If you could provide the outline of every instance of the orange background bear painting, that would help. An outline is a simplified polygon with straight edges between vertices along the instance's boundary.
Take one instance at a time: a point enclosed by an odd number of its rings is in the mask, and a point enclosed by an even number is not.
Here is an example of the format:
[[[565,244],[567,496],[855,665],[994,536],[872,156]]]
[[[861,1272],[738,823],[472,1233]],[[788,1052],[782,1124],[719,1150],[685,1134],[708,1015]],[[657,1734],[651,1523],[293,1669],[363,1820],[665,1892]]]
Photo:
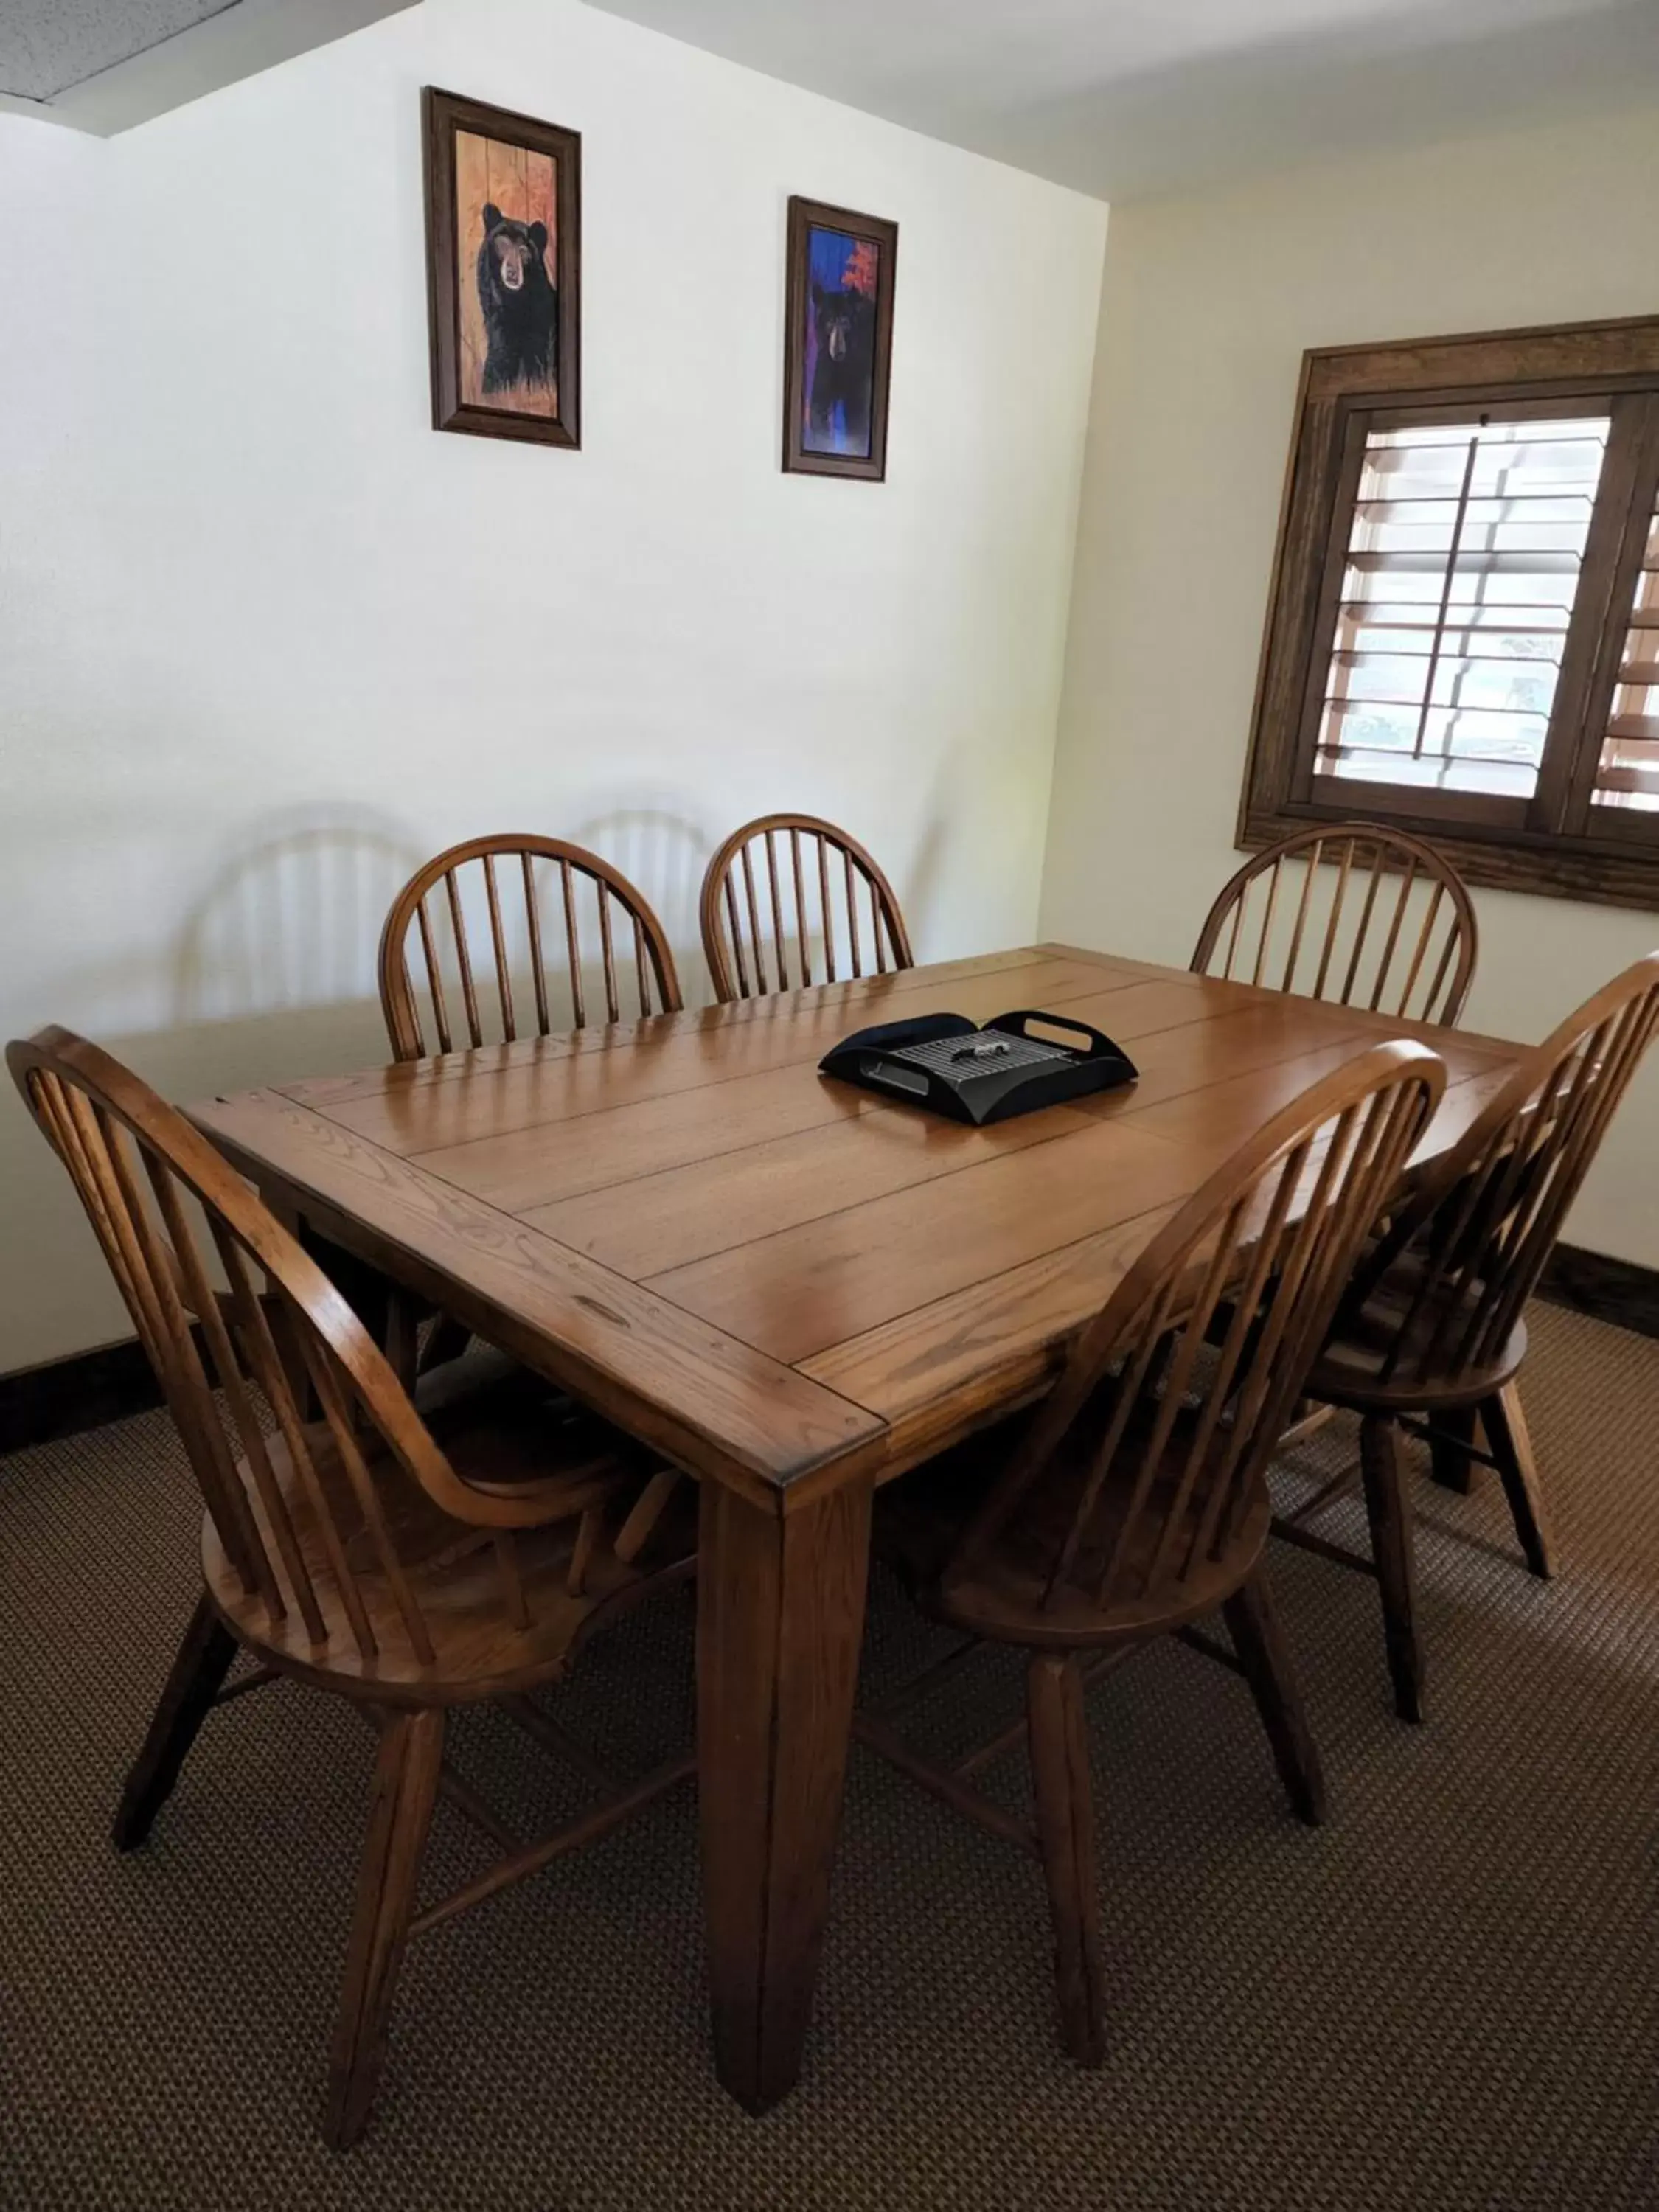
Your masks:
[[[556,162],[548,155],[463,130],[455,134],[456,270],[462,403],[550,417],[558,414]]]

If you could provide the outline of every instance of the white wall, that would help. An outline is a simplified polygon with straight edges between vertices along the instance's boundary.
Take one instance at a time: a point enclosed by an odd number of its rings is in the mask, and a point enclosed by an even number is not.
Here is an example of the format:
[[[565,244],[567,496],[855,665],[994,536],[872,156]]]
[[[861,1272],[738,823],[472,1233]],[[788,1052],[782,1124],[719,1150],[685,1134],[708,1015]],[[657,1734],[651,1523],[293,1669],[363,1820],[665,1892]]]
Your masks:
[[[106,143],[0,117],[0,1022],[10,1035],[58,1018],[100,1036],[176,1097],[381,1059],[371,963],[380,912],[413,863],[463,835],[522,824],[592,842],[642,881],[698,981],[693,897],[707,851],[738,820],[784,805],[823,811],[866,838],[895,876],[923,957],[1029,940],[1035,928],[1104,227],[1101,205],[823,101],[564,0],[428,0],[418,9]],[[429,430],[418,93],[426,82],[542,116],[584,133],[584,451],[576,455]],[[884,489],[779,472],[784,209],[791,191],[873,211],[901,224],[888,482]],[[8,1090],[0,1109],[0,1371],[108,1339],[125,1328],[63,1179]]]
[[[1659,204],[1659,112],[1646,112],[1288,173],[1221,192],[1115,208],[1107,265],[1042,912],[1046,933],[1153,959],[1185,962],[1211,899],[1239,860],[1232,845],[1300,354],[1313,346],[1655,312]],[[1531,1041],[1617,969],[1659,942],[1659,919],[1629,910],[1480,890],[1481,956],[1467,1026]],[[1568,1233],[1595,1249],[1659,1266],[1659,1054],[1626,1102]]]

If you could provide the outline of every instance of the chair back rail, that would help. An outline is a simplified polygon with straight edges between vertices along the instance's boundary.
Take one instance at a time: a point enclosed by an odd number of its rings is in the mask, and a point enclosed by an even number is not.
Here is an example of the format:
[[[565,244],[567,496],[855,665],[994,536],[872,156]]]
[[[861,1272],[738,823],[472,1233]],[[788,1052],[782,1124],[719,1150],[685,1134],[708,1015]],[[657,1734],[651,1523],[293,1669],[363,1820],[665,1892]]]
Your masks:
[[[1638,961],[1587,1000],[1526,1057],[1376,1244],[1343,1302],[1343,1315],[1357,1316],[1390,1282],[1405,1285],[1378,1381],[1392,1382],[1405,1368],[1452,1385],[1498,1359],[1536,1285],[1608,1126],[1659,1025],[1659,951]]]
[[[8,1048],[8,1065],[33,1115],[69,1171],[167,1401],[214,1530],[243,1597],[261,1604],[273,1629],[296,1613],[313,1647],[343,1638],[367,1663],[392,1632],[419,1664],[430,1665],[434,1652],[415,1574],[394,1534],[398,1478],[456,1522],[456,1538],[480,1530],[496,1533],[501,1621],[514,1626],[522,1607],[508,1533],[580,1513],[594,1487],[561,1475],[497,1492],[464,1483],[431,1435],[385,1358],[335,1285],[199,1133],[131,1072],[89,1042],[55,1026]]]
[[[1265,1495],[1265,1469],[1355,1261],[1444,1089],[1444,1064],[1427,1047],[1403,1041],[1379,1045],[1338,1069],[1290,1103],[1208,1179],[1149,1245],[1074,1349],[1061,1378],[963,1537],[943,1586],[974,1580],[997,1548],[1016,1547],[1029,1569],[1033,1616],[1105,1622],[1128,1608],[1176,1614],[1208,1567],[1223,1559]]]
[[[533,1000],[533,1035],[587,1024],[592,963],[609,1023],[681,1009],[684,1003],[671,948],[662,926],[638,890],[611,864],[580,846],[526,833],[510,833],[468,840],[440,854],[416,872],[394,899],[382,930],[378,961],[381,1001],[394,1057],[401,1061],[519,1037],[531,1017],[522,986]],[[553,972],[565,975],[566,994],[557,1005],[550,991],[550,941]],[[493,975],[494,989],[480,991],[479,972]],[[452,1018],[451,988],[459,999],[459,1022]],[[421,981],[417,986],[411,955],[417,946]],[[522,988],[515,1000],[514,969]]]
[[[827,821],[806,815],[777,814],[751,821],[729,836],[711,858],[701,894],[702,938],[716,998],[723,1002],[865,975],[910,968],[915,959],[897,898],[879,866],[858,842]]]
[[[1458,873],[1431,846],[1402,832],[1351,823],[1304,830],[1261,851],[1239,869],[1219,894],[1203,927],[1191,963],[1194,971],[1401,1017],[1455,1026],[1467,1000],[1479,946],[1474,902]]]

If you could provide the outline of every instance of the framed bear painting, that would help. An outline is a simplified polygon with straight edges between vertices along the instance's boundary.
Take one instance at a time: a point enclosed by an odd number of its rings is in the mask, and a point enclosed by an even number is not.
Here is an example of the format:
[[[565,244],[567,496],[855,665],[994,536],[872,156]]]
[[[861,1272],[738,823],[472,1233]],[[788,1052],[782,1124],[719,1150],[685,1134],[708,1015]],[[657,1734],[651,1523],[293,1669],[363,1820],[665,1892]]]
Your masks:
[[[786,471],[881,481],[884,477],[897,224],[794,197],[788,201],[783,466]]]
[[[580,446],[580,140],[578,133],[428,87],[423,100],[432,383],[434,428],[575,447]]]

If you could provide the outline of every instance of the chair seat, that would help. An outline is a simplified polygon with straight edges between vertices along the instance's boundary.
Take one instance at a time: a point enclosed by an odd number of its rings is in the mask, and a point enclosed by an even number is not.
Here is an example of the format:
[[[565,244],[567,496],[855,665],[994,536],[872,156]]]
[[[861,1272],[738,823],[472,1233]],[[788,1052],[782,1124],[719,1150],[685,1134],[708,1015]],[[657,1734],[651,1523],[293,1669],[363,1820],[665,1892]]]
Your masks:
[[[667,1581],[689,1576],[695,1565],[695,1485],[684,1481],[636,1559],[624,1563],[606,1540],[591,1547],[574,1592],[570,1571],[583,1511],[599,1506],[610,1539],[659,1462],[520,1370],[463,1384],[441,1370],[421,1393],[422,1416],[456,1474],[471,1486],[497,1494],[561,1477],[568,1486],[568,1512],[541,1526],[507,1532],[465,1526],[434,1504],[373,1434],[358,1440],[402,1570],[432,1646],[430,1659],[419,1654],[344,1464],[324,1422],[302,1431],[319,1480],[347,1536],[345,1556],[360,1588],[376,1650],[367,1659],[359,1650],[322,1517],[282,1437],[268,1440],[269,1463],[313,1588],[325,1635],[313,1638],[286,1564],[278,1570],[282,1613],[245,1589],[206,1516],[201,1552],[208,1594],[231,1631],[264,1660],[327,1686],[373,1691],[387,1702],[459,1703],[503,1694],[558,1677],[596,1623]],[[247,1458],[235,1464],[252,1513],[274,1559],[281,1554]],[[523,1606],[503,1596],[516,1578]]]
[[[1103,1607],[1093,1597],[1105,1565],[1120,1540],[1133,1492],[1121,1481],[1106,1484],[1079,1544],[1073,1577],[1044,1604],[1048,1576],[1074,1510],[1081,1476],[1079,1445],[1068,1439],[1040,1485],[1028,1492],[970,1575],[948,1571],[959,1540],[1033,1418],[1029,1413],[981,1433],[904,1478],[878,1496],[876,1542],[927,1611],[975,1635],[1033,1649],[1073,1649],[1141,1640],[1204,1616],[1237,1590],[1266,1541],[1272,1510],[1264,1487],[1212,1554],[1186,1572],[1188,1546],[1200,1534],[1198,1512],[1189,1504],[1182,1513],[1163,1561],[1153,1558],[1188,1462],[1195,1416],[1178,1414],[1114,1578],[1118,1590]],[[1141,1459],[1131,1436],[1127,1457],[1131,1465]]]
[[[1496,1394],[1517,1371],[1525,1357],[1528,1340],[1524,1322],[1516,1322],[1496,1357],[1474,1364],[1451,1365],[1477,1292],[1464,1291],[1449,1322],[1446,1297],[1417,1304],[1425,1271],[1421,1255],[1408,1251],[1385,1274],[1358,1313],[1341,1316],[1310,1375],[1306,1395],[1362,1413],[1449,1409],[1479,1403]]]

